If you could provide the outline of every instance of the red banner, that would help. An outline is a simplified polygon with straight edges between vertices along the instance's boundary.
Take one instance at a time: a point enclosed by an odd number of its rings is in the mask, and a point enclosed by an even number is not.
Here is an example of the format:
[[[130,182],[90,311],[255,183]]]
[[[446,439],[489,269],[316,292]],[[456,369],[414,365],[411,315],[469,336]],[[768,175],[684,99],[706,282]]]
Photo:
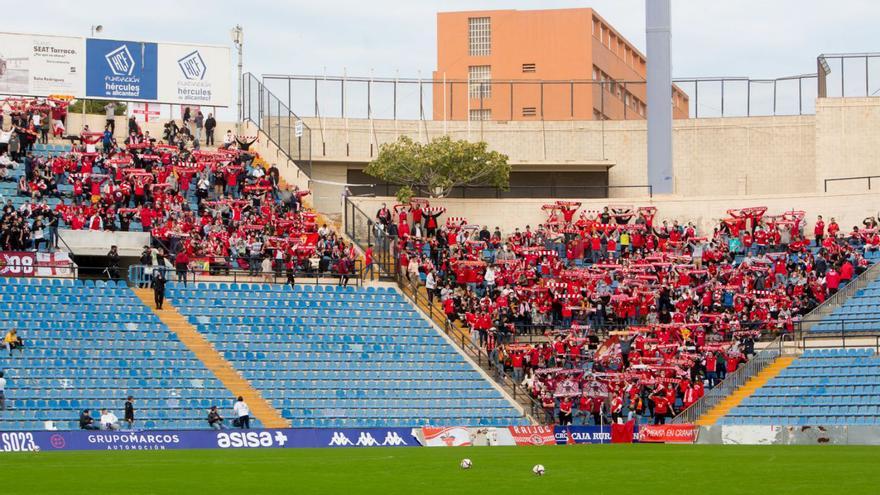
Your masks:
[[[9,277],[32,277],[35,275],[36,255],[34,252],[18,252],[10,251],[8,252],[0,252],[0,276]]]
[[[634,439],[635,420],[634,419],[622,424],[614,423],[611,426],[611,443],[632,443]]]
[[[657,442],[658,443],[694,443],[697,439],[699,429],[696,425],[690,424],[669,424],[667,425],[648,425],[641,428],[639,435],[639,441],[645,443]]]
[[[554,429],[553,425],[542,425],[540,426],[514,426],[508,427],[511,434],[517,446],[540,445],[556,445]]]

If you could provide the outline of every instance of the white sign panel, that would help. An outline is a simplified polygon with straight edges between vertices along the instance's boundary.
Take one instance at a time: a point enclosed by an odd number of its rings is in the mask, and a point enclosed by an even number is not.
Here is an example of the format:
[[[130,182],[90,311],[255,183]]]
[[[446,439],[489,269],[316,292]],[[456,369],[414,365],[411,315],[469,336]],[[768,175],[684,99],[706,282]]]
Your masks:
[[[84,92],[85,50],[83,38],[39,35],[0,33],[0,93],[33,96],[60,95],[82,96]]]
[[[231,73],[231,56],[229,47],[160,43],[158,49],[158,91],[157,100],[166,103],[188,104],[203,106],[230,106],[232,94]]]

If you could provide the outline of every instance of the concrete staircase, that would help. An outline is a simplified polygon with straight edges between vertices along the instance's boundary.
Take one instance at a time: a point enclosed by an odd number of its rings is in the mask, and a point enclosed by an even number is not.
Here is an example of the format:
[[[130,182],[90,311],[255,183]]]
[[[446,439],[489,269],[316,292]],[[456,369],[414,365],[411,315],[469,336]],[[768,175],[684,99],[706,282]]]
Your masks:
[[[229,363],[197,329],[166,300],[161,310],[157,310],[154,306],[154,297],[152,289],[131,289],[146,306],[151,308],[158,317],[171,331],[175,332],[180,340],[221,382],[235,397],[242,396],[249,407],[252,415],[260,421],[266,428],[283,428],[290,427],[289,422],[283,418],[279,411],[272,407],[250,383],[239,374],[237,370]]]
[[[752,377],[742,386],[737,389],[732,393],[699,418],[696,423],[701,426],[709,426],[715,424],[719,419],[727,414],[744,400],[790,365],[794,361],[795,357],[787,356],[781,356],[762,370]]]
[[[469,329],[459,321],[449,323],[438,298],[435,298],[433,305],[429,305],[427,301],[427,292],[424,286],[414,288],[411,284],[405,283],[399,287],[413,304],[415,300],[419,302],[415,305],[430,318],[436,325],[445,330],[448,337],[476,364],[515,402],[519,405],[530,420],[541,422],[540,418],[536,418],[532,412],[533,400],[518,386],[515,391],[512,380],[506,380],[499,376],[495,367],[489,360],[487,355],[469,344],[471,340]],[[414,296],[414,291],[418,292],[418,298]]]

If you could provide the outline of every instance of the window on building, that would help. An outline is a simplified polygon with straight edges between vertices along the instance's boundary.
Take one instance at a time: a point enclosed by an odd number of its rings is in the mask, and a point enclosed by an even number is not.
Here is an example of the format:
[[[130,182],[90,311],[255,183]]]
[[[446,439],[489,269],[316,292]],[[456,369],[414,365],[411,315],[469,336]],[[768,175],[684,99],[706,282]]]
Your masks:
[[[491,95],[491,66],[487,65],[483,65],[479,66],[469,66],[469,80],[468,78],[469,94],[470,98],[489,98]]]
[[[537,115],[537,111],[536,107],[523,107],[522,110],[522,116],[525,117],[534,117]]]
[[[469,26],[468,34],[469,50],[469,56],[487,56],[491,54],[491,26],[489,17],[468,18]]]
[[[471,109],[469,115],[471,121],[487,121],[491,120],[491,109]]]
[[[600,23],[597,18],[593,18],[592,21],[592,36],[597,37],[599,33],[600,29],[599,27]]]
[[[593,66],[593,70],[592,75],[593,75],[592,79],[594,80],[598,80],[599,78],[599,72],[597,67],[595,66]]]
[[[532,73],[536,72],[536,64],[534,63],[526,63],[522,64],[522,72],[525,73]]]

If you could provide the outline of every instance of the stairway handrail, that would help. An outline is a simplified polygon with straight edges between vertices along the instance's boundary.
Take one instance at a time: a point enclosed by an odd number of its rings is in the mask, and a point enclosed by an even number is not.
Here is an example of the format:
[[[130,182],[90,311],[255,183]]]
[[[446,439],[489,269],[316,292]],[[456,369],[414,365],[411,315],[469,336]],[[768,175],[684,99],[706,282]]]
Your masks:
[[[724,380],[708,391],[702,397],[689,407],[683,410],[670,421],[674,424],[692,424],[704,414],[713,408],[725,398],[747,382],[783,354],[783,342],[780,336],[754,355],[748,362],[742,365],[735,371],[727,375]]]

